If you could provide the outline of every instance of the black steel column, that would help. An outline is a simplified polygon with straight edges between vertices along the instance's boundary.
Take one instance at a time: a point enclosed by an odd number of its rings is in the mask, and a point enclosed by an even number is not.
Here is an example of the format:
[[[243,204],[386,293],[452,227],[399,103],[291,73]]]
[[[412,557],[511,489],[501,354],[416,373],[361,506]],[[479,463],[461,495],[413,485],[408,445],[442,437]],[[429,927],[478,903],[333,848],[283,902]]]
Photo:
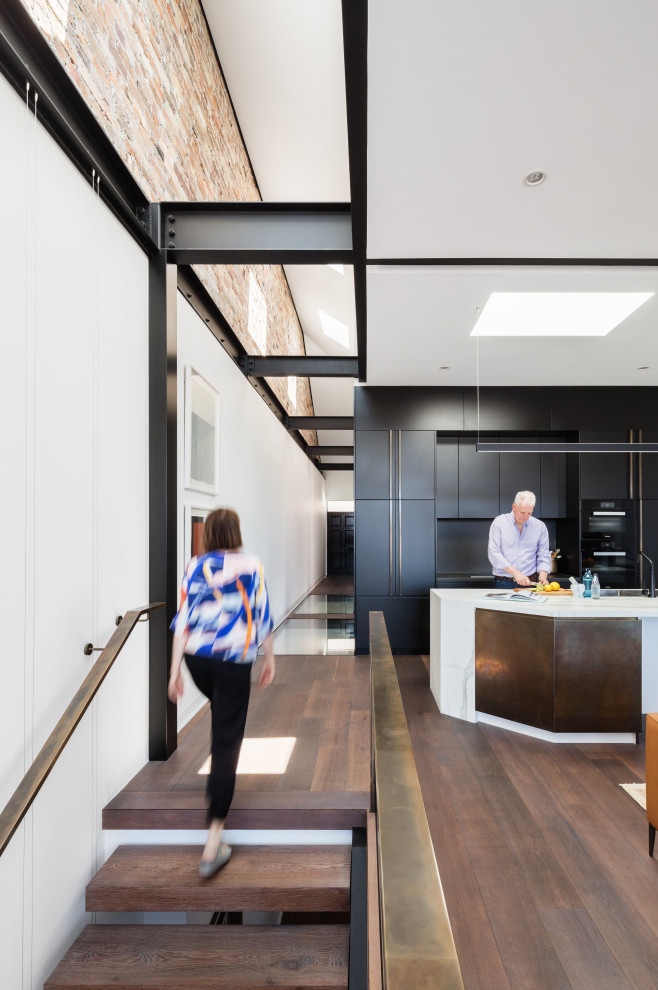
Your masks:
[[[365,828],[353,828],[352,833],[350,909],[350,937],[348,990],[367,990],[368,984],[368,909],[367,836]]]
[[[171,635],[167,629],[176,610],[177,592],[177,346],[176,319],[176,267],[166,263],[166,253],[162,251],[149,261],[149,601],[167,601],[166,611],[156,613],[149,628],[149,760],[165,760],[176,750],[177,740],[176,707],[167,700],[167,686],[171,647]],[[152,208],[155,213],[153,220],[159,222],[158,208]]]

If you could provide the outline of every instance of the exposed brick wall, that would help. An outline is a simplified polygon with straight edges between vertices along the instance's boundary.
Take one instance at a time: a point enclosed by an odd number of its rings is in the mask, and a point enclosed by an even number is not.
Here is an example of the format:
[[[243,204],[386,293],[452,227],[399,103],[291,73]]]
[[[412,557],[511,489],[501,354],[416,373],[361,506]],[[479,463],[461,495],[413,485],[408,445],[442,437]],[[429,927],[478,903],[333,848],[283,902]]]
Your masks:
[[[148,200],[252,201],[261,199],[198,0],[21,0],[108,135]],[[196,266],[198,275],[249,353],[261,353],[250,332],[248,318],[250,278],[255,279],[264,299],[267,316],[267,353],[304,354],[303,335],[281,266],[238,266]],[[308,379],[298,379],[296,408],[291,404],[285,379],[270,379],[271,387],[289,413],[311,414],[313,410]],[[312,433],[306,439],[316,442]]]

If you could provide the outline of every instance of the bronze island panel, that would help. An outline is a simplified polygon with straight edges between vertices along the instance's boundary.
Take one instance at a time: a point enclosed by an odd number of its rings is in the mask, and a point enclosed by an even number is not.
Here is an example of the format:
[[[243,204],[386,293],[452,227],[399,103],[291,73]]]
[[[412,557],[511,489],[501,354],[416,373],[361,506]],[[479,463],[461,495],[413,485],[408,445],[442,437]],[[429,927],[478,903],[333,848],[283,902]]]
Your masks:
[[[476,608],[475,615],[475,696],[476,710],[510,720],[552,731],[554,723],[554,640],[553,621],[547,617]]]
[[[477,711],[549,731],[562,732],[641,732],[641,622],[633,618],[557,618],[476,608],[475,614],[475,702]]]
[[[597,619],[555,619],[555,732],[641,732],[642,622],[634,618],[603,618]]]

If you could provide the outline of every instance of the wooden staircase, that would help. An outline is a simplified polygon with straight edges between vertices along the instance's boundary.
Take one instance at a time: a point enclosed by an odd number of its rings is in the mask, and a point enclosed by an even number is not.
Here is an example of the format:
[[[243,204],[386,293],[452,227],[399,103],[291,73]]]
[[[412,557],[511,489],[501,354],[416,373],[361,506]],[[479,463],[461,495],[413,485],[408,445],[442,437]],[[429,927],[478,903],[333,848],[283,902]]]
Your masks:
[[[138,988],[164,990],[239,990],[348,988],[349,926],[345,924],[251,925],[87,925],[45,984],[46,990],[134,990]],[[202,848],[194,846],[133,845],[119,847],[87,886],[86,910],[109,912],[175,911],[228,912],[261,911],[315,915],[350,911],[350,846],[235,846],[230,862],[210,880],[200,880],[197,870]]]

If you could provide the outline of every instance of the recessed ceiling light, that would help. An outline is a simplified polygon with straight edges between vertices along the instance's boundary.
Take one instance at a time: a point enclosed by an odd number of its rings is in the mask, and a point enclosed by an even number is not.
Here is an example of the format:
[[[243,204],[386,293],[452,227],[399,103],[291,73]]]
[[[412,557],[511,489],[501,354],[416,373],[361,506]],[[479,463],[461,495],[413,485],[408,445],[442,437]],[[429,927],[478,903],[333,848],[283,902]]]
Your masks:
[[[529,186],[536,186],[544,182],[548,175],[542,170],[533,170],[524,177],[524,183]]]
[[[617,326],[655,293],[647,292],[494,292],[490,296],[471,332],[471,336],[604,336]]]
[[[450,366],[439,366],[439,370],[450,370]]]
[[[636,369],[639,371],[646,370],[650,370],[650,366],[640,366]]]

